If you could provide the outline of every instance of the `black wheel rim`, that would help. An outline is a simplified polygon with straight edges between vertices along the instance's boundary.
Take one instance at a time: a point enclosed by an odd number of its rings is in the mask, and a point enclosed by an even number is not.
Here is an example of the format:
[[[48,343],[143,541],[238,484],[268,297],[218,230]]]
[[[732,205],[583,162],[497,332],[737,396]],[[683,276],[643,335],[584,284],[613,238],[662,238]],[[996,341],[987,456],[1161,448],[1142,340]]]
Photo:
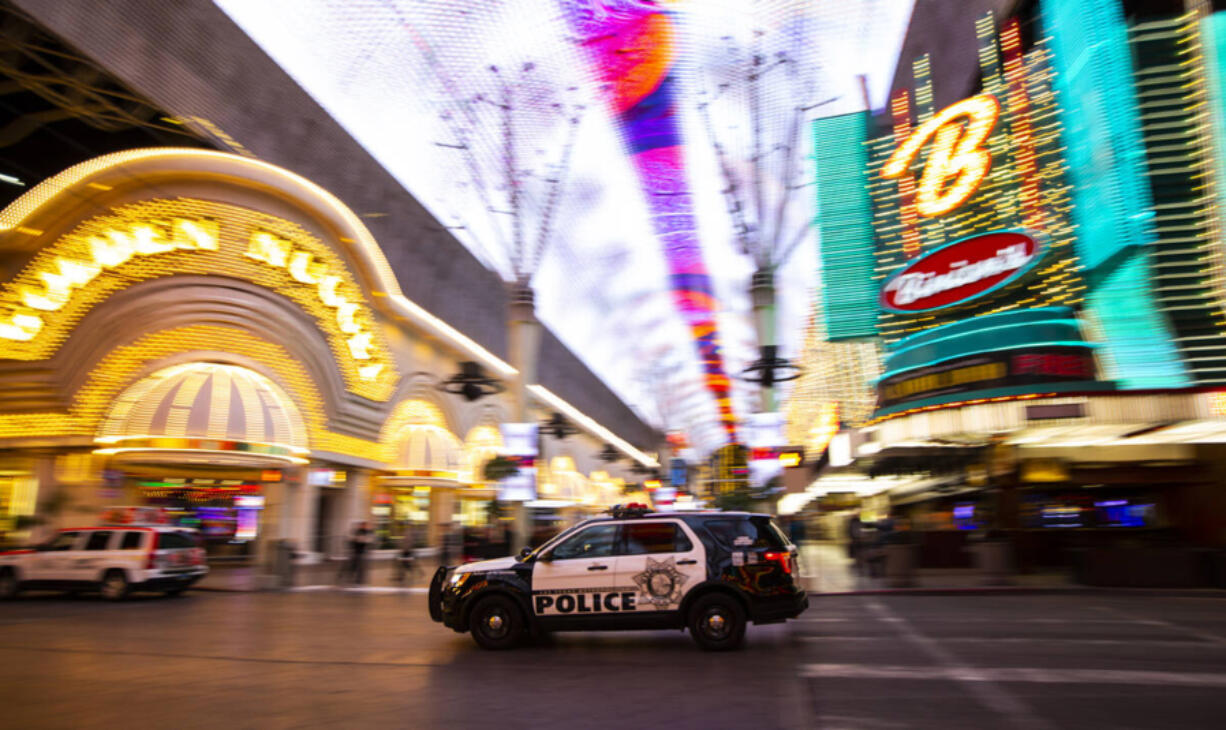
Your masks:
[[[717,641],[725,640],[731,635],[732,627],[732,616],[722,607],[715,606],[708,609],[701,615],[699,626],[700,630],[706,638]]]
[[[508,635],[510,628],[510,619],[503,607],[493,607],[483,612],[480,618],[479,627],[483,635],[491,639],[501,639]]]

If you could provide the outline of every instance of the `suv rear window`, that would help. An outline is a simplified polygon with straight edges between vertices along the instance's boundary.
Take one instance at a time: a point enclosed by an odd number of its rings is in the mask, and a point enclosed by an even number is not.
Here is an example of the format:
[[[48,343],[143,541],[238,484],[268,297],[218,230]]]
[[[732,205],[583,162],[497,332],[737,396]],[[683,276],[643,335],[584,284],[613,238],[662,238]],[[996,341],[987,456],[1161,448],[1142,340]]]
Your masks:
[[[131,549],[140,549],[142,545],[142,537],[144,533],[130,531],[125,533],[124,532],[120,549],[126,550]]]
[[[160,549],[177,549],[192,548],[196,546],[194,539],[189,534],[176,532],[164,532],[159,534],[157,546]]]
[[[660,523],[626,522],[622,524],[623,548],[621,554],[628,555],[685,552],[692,550],[692,543],[678,525],[670,522]]]
[[[769,518],[764,516],[721,519],[713,519],[705,522],[707,528],[720,545],[728,549],[763,548],[780,549],[786,547],[786,541],[778,528],[774,526]]]

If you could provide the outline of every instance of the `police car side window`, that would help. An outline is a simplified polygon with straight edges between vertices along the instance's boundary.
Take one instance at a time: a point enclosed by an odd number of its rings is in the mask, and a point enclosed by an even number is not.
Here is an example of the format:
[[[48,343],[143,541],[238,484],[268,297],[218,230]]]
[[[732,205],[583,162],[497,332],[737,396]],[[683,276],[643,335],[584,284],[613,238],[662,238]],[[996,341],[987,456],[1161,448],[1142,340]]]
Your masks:
[[[159,535],[158,549],[177,549],[190,548],[195,546],[194,542],[188,534],[173,532],[164,532]]]
[[[613,555],[613,547],[616,541],[618,525],[613,524],[590,527],[579,532],[557,545],[551,552],[551,557],[556,560],[584,558],[607,557]]]
[[[144,533],[140,532],[129,531],[124,533],[120,549],[126,550],[133,549],[141,549],[142,537]]]
[[[727,548],[781,548],[785,543],[773,532],[768,518],[740,518],[742,519],[709,520],[705,523],[709,531],[721,545]]]
[[[91,532],[84,547],[85,551],[94,551],[105,550],[113,533],[108,530],[100,530]]]
[[[623,542],[622,555],[628,555],[687,552],[693,549],[692,543],[683,531],[675,523],[645,522],[628,522],[623,525]]]

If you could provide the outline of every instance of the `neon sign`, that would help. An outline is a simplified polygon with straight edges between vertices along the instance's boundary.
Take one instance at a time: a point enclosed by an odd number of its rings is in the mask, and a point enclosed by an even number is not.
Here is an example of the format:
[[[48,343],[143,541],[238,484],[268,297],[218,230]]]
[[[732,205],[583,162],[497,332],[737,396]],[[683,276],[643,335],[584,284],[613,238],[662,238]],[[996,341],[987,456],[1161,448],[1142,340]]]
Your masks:
[[[999,116],[1000,106],[994,95],[982,94],[953,103],[919,126],[893,153],[882,168],[881,175],[888,179],[900,178],[906,173],[922,148],[931,140],[932,145],[915,193],[915,210],[923,217],[935,217],[955,209],[971,196],[987,176],[991,166],[991,154],[983,145],[994,128]]]
[[[89,258],[56,257],[50,264],[35,274],[42,284],[20,286],[17,293],[20,303],[34,311],[17,311],[0,321],[0,338],[15,341],[28,341],[34,338],[43,327],[43,318],[38,312],[56,312],[67,304],[75,291],[87,285],[104,271],[121,266],[133,258],[183,250],[218,250],[218,222],[207,219],[174,218],[168,226],[145,222],[121,228],[113,228],[88,239]]]
[[[881,291],[879,303],[884,310],[902,313],[915,313],[959,305],[983,296],[1020,278],[1041,258],[1043,247],[1040,239],[1024,231],[997,231],[961,239],[922,256],[887,280]]]
[[[334,310],[336,323],[341,332],[349,336],[346,343],[353,358],[359,360],[370,359],[373,336],[356,320],[360,305],[350,301],[337,291],[343,279],[330,271],[326,263],[315,261],[311,252],[296,248],[290,241],[263,231],[256,231],[251,234],[245,256],[277,268],[286,270],[295,281],[315,287],[317,298],[326,306]],[[369,365],[358,368],[361,378],[367,381],[375,378],[382,369],[383,365]]]

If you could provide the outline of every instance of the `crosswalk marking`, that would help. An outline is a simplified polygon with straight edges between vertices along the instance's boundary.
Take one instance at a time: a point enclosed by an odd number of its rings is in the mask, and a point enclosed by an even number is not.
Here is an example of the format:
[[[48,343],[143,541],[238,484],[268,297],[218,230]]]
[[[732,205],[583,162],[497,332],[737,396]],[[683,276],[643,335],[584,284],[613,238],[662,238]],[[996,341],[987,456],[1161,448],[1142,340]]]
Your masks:
[[[802,676],[813,678],[935,680],[966,682],[1005,683],[1057,683],[1112,684],[1155,686],[1211,687],[1226,688],[1226,673],[1169,672],[1165,671],[1136,670],[1036,668],[1032,667],[974,668],[957,667],[839,664],[806,664],[801,667]]]

